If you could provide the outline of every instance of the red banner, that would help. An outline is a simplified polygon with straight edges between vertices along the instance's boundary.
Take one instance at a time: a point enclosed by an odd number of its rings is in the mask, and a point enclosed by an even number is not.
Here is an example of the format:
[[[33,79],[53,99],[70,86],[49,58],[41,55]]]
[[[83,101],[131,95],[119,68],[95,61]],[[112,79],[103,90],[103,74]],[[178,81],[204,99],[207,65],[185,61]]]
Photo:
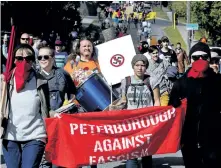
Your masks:
[[[186,101],[178,108],[174,108],[170,106],[162,107],[154,107],[132,110],[125,110],[106,112],[96,112],[76,114],[65,114],[60,118],[54,118],[46,119],[48,138],[48,143],[46,147],[46,154],[47,160],[51,161],[54,164],[64,167],[73,168],[81,166],[96,164],[100,164],[114,161],[129,160],[127,159],[137,158],[149,155],[170,153],[174,153],[178,151],[181,131],[186,109]]]

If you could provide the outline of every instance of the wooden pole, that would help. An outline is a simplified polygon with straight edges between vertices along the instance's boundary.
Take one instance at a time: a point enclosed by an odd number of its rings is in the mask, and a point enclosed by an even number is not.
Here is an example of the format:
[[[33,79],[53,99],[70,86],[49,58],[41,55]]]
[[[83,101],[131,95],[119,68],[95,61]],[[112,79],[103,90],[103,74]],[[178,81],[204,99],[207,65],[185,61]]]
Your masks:
[[[1,90],[0,106],[0,126],[2,126],[2,119],[5,117],[6,117],[8,116],[5,116],[5,112],[6,108],[6,104],[7,88],[7,83],[4,75],[2,73],[1,75],[1,80],[0,78],[1,86],[3,88],[0,88]],[[11,16],[10,21],[12,28],[12,32],[13,30],[13,26],[14,24],[13,19]],[[7,62],[8,60],[9,59],[11,59],[8,57],[12,57],[12,55],[9,55],[8,53],[8,55]],[[14,46],[13,45],[11,41],[11,44],[12,46],[9,46],[9,48],[12,47]],[[11,32],[11,36],[12,36],[15,34]],[[9,39],[11,40],[13,41],[14,39],[12,40],[13,36],[12,38]],[[12,49],[13,51],[13,48]]]

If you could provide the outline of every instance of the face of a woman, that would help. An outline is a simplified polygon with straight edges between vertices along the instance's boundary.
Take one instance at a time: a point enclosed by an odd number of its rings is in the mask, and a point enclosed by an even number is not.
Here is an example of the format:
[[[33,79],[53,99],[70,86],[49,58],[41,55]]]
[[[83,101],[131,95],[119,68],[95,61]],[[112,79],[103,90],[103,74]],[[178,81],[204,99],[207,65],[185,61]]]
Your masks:
[[[82,56],[87,59],[89,60],[92,56],[93,50],[93,46],[91,42],[87,40],[82,40],[80,43],[80,54],[81,58]]]
[[[20,62],[25,61],[31,65],[32,65],[35,58],[32,52],[30,51],[32,50],[26,49],[18,49],[15,54],[15,64],[17,61]]]
[[[158,61],[159,57],[158,52],[158,50],[154,50],[151,54],[151,56],[152,60],[157,61]]]

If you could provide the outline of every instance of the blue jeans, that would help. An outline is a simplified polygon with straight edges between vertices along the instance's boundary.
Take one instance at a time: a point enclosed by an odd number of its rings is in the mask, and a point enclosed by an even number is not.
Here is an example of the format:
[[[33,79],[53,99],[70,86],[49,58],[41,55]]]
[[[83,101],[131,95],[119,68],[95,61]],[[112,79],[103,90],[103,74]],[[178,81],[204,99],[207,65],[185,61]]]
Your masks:
[[[45,143],[41,141],[34,140],[22,142],[19,141],[3,140],[3,153],[7,168],[38,168],[40,164],[44,151],[45,147]]]
[[[152,156],[144,156],[146,157],[142,157],[141,164],[142,164],[142,168],[152,168]],[[126,163],[126,168],[138,168],[139,166],[138,160],[136,159],[130,159],[132,160],[127,160]]]

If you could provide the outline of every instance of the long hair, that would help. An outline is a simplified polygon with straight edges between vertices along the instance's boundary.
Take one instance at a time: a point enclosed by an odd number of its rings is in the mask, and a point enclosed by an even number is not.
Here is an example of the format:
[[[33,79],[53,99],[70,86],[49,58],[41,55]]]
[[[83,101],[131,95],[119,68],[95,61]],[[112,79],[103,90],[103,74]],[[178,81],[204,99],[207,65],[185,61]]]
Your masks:
[[[95,52],[95,47],[92,40],[91,39],[87,37],[82,37],[84,38],[81,38],[77,44],[75,54],[80,56],[80,45],[81,41],[86,40],[91,42],[93,48],[93,52],[91,56],[91,58],[95,57],[96,51]]]

